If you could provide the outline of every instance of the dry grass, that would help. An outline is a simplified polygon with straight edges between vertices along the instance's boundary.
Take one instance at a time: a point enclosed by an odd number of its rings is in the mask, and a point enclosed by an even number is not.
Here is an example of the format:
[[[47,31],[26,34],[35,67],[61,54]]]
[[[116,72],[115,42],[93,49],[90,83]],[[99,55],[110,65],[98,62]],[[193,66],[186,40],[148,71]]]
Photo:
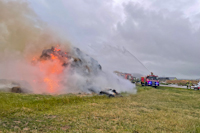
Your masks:
[[[190,82],[194,85],[199,83],[199,80],[167,80],[166,83],[169,84],[175,84],[182,85],[186,85],[188,81],[190,84]]]
[[[138,87],[138,94],[133,95],[124,93],[124,97],[110,98],[103,96],[87,96],[82,97],[75,95],[49,96],[6,93],[0,93],[0,131],[5,132],[79,132],[132,132],[196,132],[200,132],[200,92],[191,90],[178,89],[162,87],[156,89],[148,87]]]

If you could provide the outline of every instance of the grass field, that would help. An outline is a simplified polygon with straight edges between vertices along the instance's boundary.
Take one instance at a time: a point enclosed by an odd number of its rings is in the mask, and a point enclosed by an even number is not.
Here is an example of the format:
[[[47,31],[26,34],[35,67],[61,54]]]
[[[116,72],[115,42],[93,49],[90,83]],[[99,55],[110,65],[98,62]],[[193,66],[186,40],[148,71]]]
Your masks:
[[[193,85],[195,85],[199,83],[200,81],[198,80],[167,80],[165,84],[168,84],[166,85],[171,84],[175,84],[185,86],[187,85],[187,81],[188,82]]]
[[[88,95],[84,96],[80,95],[61,95],[57,96],[41,95],[19,94],[0,92],[0,132],[96,132],[111,132],[115,133],[128,132],[138,133],[147,132],[200,132],[200,91],[162,87],[156,88],[158,89],[147,87],[138,87],[138,93],[133,95],[124,93],[124,97],[109,98],[106,96],[100,96],[96,95],[94,96]]]

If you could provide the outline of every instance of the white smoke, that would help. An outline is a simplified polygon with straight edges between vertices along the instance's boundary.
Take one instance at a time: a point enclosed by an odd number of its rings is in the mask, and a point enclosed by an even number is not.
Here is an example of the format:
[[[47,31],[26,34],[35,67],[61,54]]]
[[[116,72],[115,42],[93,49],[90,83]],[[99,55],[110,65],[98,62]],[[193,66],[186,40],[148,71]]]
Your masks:
[[[1,61],[0,66],[0,79],[6,79],[10,81],[19,83],[24,92],[30,93],[45,94],[49,93],[54,94],[77,93],[81,92],[88,93],[94,92],[97,93],[107,88],[111,88],[116,90],[118,92],[127,92],[136,93],[135,86],[129,81],[117,76],[113,73],[108,72],[103,70],[102,71],[98,69],[99,65],[97,61],[88,56],[81,52],[80,56],[75,57],[81,58],[82,63],[81,67],[74,66],[74,67],[70,66],[64,67],[57,63],[59,62],[50,61],[46,63],[42,67],[46,70],[48,70],[50,65],[55,64],[55,63],[59,65],[59,69],[63,68],[61,74],[56,74],[48,75],[43,71],[41,71],[41,65],[39,60],[35,65],[30,61],[25,59],[24,57],[19,54],[15,53],[9,54],[5,59]],[[51,80],[49,82],[55,81],[58,85],[57,87],[55,84],[56,89],[51,92],[48,87],[44,81],[45,77],[50,77]],[[84,67],[87,65],[90,71]],[[10,82],[9,85],[10,87]]]
[[[15,86],[20,86],[23,92],[30,93],[45,94],[49,93],[53,94],[74,93],[82,92],[89,93],[93,92],[98,93],[108,87],[112,88],[119,92],[130,92],[135,93],[136,91],[135,86],[128,81],[117,76],[112,73],[106,72],[106,68],[103,68],[103,70],[98,70],[100,66],[97,61],[80,51],[75,48],[67,41],[62,37],[58,36],[57,33],[51,31],[47,29],[44,25],[37,17],[33,11],[29,8],[28,4],[23,1],[19,2],[19,1],[10,0],[6,1],[4,0],[0,0],[0,69],[0,77],[1,81],[0,90],[7,90]],[[60,45],[60,49],[65,52],[71,54],[72,58],[67,60],[69,64],[67,67],[63,67],[57,60],[48,60],[44,63],[39,60],[41,54],[44,49],[48,49],[59,44]],[[77,68],[73,67],[74,59],[77,58],[81,60],[82,66]],[[48,74],[48,70],[50,66],[54,67],[55,64],[56,72]],[[34,58],[38,59],[33,63]],[[58,75],[57,71],[61,72]],[[50,89],[54,88],[54,90]]]
[[[118,92],[125,92],[136,93],[135,85],[133,84],[129,81],[120,77],[119,77],[115,74],[110,72],[103,68],[100,71],[98,68],[99,65],[97,61],[88,56],[81,52],[81,53],[78,57],[84,62],[86,62],[85,66],[86,65],[88,65],[90,69],[92,69],[88,76],[86,75],[84,70],[80,71],[76,71],[70,75],[65,79],[68,79],[67,83],[66,81],[68,88],[69,86],[74,89],[66,89],[69,91],[76,92],[80,92],[92,93],[90,92],[98,93],[103,90],[110,88],[114,89]]]

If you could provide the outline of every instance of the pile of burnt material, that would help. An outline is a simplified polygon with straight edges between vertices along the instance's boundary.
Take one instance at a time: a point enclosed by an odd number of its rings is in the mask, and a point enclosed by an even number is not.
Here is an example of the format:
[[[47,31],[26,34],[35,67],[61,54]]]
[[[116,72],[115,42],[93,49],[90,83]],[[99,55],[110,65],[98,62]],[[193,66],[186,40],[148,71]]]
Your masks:
[[[123,96],[114,89],[106,89],[108,90],[100,91],[100,93],[98,94],[103,95],[107,95],[109,97],[116,97],[117,96],[121,97]]]
[[[22,88],[21,88],[19,83],[9,80],[4,79],[0,79],[0,91],[8,92],[19,93],[23,93],[22,89],[23,90]]]
[[[59,61],[59,64],[64,68],[62,69],[67,69],[67,76],[69,81],[66,82],[65,78],[63,83],[69,88],[73,88],[73,90],[87,93],[97,93],[97,94],[101,91],[101,87],[99,85],[95,84],[94,78],[95,78],[102,74],[102,68],[100,64],[94,59],[88,55],[83,52],[78,48],[73,47],[70,51],[71,52],[67,52],[62,50],[58,47],[51,47],[53,48],[43,50],[41,55],[39,59],[35,60],[37,64],[38,61],[53,60]]]
[[[13,87],[11,90],[11,92],[16,93],[23,93],[22,89],[19,87]]]
[[[52,57],[53,55],[53,58],[57,58],[62,62],[62,66],[66,67],[69,66],[73,69],[76,69],[76,71],[80,71],[81,73],[88,74],[98,74],[98,72],[102,70],[102,68],[100,64],[94,59],[89,56],[81,51],[79,48],[75,48],[75,47],[70,51],[72,52],[65,52],[60,49],[57,47],[52,47],[51,49],[47,49],[43,50],[41,57],[40,55],[40,60],[47,60],[52,59]]]

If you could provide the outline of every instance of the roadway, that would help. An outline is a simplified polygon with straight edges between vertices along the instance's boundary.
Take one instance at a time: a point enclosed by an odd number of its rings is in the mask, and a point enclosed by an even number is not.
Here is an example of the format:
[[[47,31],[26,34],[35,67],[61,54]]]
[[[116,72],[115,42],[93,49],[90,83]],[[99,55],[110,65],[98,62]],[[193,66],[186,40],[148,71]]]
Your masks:
[[[159,85],[162,86],[167,87],[180,88],[187,89],[187,86],[183,86],[173,85]]]
[[[183,86],[173,85],[159,85],[162,86],[167,87],[180,88],[187,89],[187,86]],[[191,89],[194,89],[194,87],[193,85]]]

